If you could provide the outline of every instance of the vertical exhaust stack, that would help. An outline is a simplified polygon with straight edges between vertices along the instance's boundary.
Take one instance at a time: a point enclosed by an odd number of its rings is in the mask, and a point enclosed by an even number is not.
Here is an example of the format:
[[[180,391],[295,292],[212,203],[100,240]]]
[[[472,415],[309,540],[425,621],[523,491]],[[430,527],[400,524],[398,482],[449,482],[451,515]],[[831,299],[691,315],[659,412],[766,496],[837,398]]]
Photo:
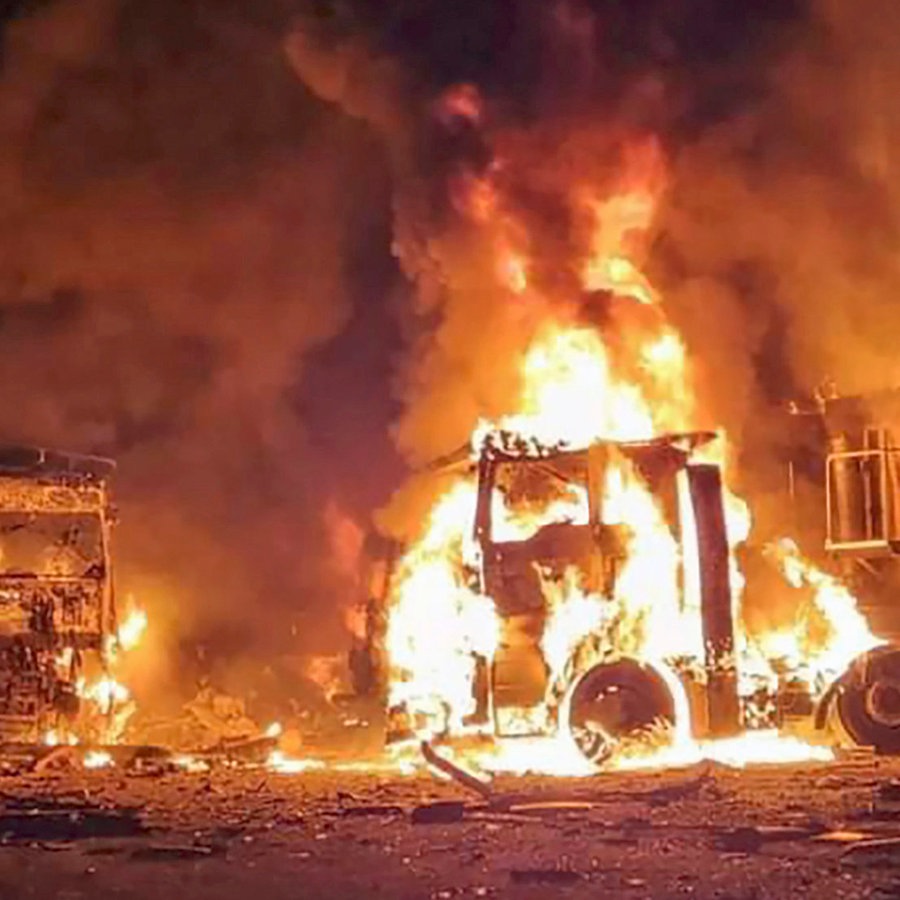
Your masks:
[[[737,734],[741,728],[735,650],[735,636],[729,572],[729,552],[724,511],[721,475],[718,466],[705,464],[687,465],[687,475],[696,524],[700,575],[701,620],[705,651],[705,666],[707,674],[706,709],[710,737],[718,738]]]

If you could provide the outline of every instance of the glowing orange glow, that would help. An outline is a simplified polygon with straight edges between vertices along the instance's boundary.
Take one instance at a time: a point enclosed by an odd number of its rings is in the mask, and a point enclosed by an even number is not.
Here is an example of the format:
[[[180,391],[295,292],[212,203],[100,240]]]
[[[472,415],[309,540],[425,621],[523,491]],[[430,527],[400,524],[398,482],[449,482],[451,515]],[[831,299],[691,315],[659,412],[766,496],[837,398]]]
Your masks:
[[[110,753],[106,751],[97,751],[93,750],[87,752],[83,759],[83,766],[88,769],[104,768],[114,764],[113,759]]]
[[[117,649],[126,652],[132,650],[138,646],[148,626],[148,617],[146,611],[133,606],[119,628],[114,640]]]

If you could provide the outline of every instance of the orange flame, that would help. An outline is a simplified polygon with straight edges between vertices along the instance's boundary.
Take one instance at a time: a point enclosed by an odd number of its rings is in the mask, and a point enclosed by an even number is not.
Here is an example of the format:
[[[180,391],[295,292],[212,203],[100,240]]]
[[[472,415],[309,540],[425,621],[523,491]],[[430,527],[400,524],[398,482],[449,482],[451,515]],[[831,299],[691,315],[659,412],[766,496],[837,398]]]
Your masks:
[[[474,654],[491,657],[498,638],[498,624],[491,601],[468,588],[462,569],[465,558],[472,558],[475,551],[463,525],[472,523],[475,506],[475,486],[471,480],[462,480],[446,493],[432,510],[424,534],[402,560],[387,629],[386,646],[393,668],[399,676],[392,681],[390,692],[390,704],[407,703],[423,711],[433,711],[430,720],[457,730],[463,728],[463,719],[474,712],[473,684],[475,676]]]

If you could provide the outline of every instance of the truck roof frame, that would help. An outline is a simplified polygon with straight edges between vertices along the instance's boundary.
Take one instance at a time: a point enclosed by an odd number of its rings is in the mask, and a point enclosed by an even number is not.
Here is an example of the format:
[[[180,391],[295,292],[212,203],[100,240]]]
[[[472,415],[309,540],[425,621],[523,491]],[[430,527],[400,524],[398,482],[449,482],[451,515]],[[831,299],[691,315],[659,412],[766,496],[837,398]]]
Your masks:
[[[117,466],[113,460],[98,456],[53,450],[36,446],[9,444],[0,444],[0,475],[7,475],[17,477],[53,479],[63,481],[101,482],[111,476]]]

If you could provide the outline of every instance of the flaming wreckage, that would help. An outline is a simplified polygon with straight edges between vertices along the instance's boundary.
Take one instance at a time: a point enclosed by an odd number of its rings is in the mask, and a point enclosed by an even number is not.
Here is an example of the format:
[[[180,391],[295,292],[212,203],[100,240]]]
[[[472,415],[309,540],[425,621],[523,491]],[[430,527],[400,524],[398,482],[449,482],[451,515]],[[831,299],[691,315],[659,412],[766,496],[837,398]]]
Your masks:
[[[806,589],[833,633],[819,654],[805,647],[802,635],[781,633],[755,643],[742,632],[735,601],[744,583],[735,559],[735,505],[739,519],[741,502],[726,490],[715,456],[716,435],[706,432],[672,434],[641,441],[594,440],[581,449],[550,446],[502,429],[486,432],[474,459],[469,448],[432,466],[433,477],[451,480],[424,536],[410,548],[373,536],[368,600],[349,660],[356,691],[385,705],[387,743],[424,737],[463,744],[474,739],[504,746],[518,768],[549,768],[523,747],[542,741],[557,759],[571,750],[594,766],[643,758],[678,760],[720,746],[725,759],[753,760],[756,737],[765,745],[758,759],[787,759],[829,752],[830,743],[870,746],[881,752],[900,752],[900,651],[872,635],[847,586],[853,585],[866,612],[878,620],[881,634],[900,633],[891,579],[900,550],[900,464],[887,427],[874,428],[859,416],[873,407],[848,399],[819,405],[799,421],[807,433],[788,462],[789,490],[801,530],[824,534],[822,565],[840,570],[840,580],[807,560],[790,540],[766,548],[770,561],[792,587]],[[443,507],[468,508],[470,532],[455,546],[440,534]]]
[[[495,734],[502,737],[541,734],[561,726],[569,728],[579,748],[591,759],[603,759],[611,750],[611,739],[650,728],[660,721],[673,722],[676,712],[664,671],[610,643],[618,623],[604,622],[604,629],[587,634],[558,672],[550,673],[540,644],[546,630],[549,608],[544,594],[576,577],[588,594],[613,599],[628,557],[628,527],[604,517],[605,485],[615,459],[627,461],[652,490],[676,539],[697,541],[700,564],[700,601],[704,654],[705,690],[688,692],[697,702],[692,720],[708,735],[727,736],[739,731],[739,715],[727,544],[720,472],[716,465],[690,462],[692,450],[715,437],[710,434],[686,434],[633,443],[598,442],[579,452],[525,445],[487,442],[479,460],[475,536],[481,554],[478,589],[494,600],[500,621],[499,639],[489,668],[479,663],[474,720],[490,721]],[[581,514],[564,513],[565,521],[551,521],[532,530],[515,526],[548,497],[581,498]],[[505,510],[491,500],[499,490],[505,498]]]
[[[81,714],[85,672],[93,665],[100,668],[116,626],[110,553],[110,540],[113,518],[108,484],[115,465],[109,460],[32,448],[0,446],[0,738],[6,741],[36,741],[58,728],[61,722],[74,723]]]

